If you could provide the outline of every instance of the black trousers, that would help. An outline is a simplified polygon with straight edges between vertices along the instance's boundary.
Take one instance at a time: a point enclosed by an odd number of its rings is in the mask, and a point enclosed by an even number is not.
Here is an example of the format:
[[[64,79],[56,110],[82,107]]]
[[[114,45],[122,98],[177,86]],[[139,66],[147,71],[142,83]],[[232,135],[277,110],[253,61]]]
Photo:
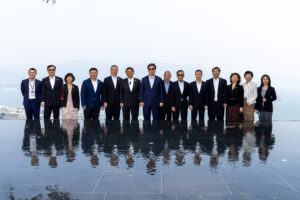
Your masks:
[[[175,112],[173,112],[173,120],[178,120],[179,118],[179,113],[181,116],[181,120],[187,120],[188,107],[184,106],[180,108],[176,107],[175,108]]]
[[[172,113],[171,108],[170,106],[166,107],[168,106],[164,107],[166,106],[159,108],[159,120],[171,120]]]
[[[53,118],[56,120],[60,119],[59,118],[60,113],[60,109],[59,105],[47,105],[49,106],[45,106],[44,111],[44,118],[45,120],[49,120],[51,116],[51,113],[53,113]]]
[[[122,112],[123,110],[123,120],[130,120],[130,112],[131,114],[132,120],[137,120],[138,118],[139,111],[139,107],[137,106],[133,107],[123,107]]]
[[[85,120],[99,120],[100,109],[95,106],[97,105],[94,105],[92,109],[88,109],[84,110],[84,116]]]
[[[210,105],[208,109],[209,121],[215,121],[217,117],[217,121],[224,121],[224,109],[223,104],[221,104],[218,102],[214,102],[214,103]]]
[[[33,119],[34,116],[34,119],[40,119],[40,107],[41,103],[34,99],[35,100],[29,100],[29,101],[25,107],[24,106],[25,110],[27,119]]]
[[[105,108],[106,114],[106,120],[112,120],[113,117],[115,121],[116,120],[119,120],[120,116],[120,104],[115,103],[115,104],[108,105],[106,109]]]
[[[199,121],[204,121],[204,117],[205,111],[204,106],[194,107],[193,105],[193,110],[191,112],[191,119],[192,121],[196,121],[197,120],[197,116],[198,114]]]

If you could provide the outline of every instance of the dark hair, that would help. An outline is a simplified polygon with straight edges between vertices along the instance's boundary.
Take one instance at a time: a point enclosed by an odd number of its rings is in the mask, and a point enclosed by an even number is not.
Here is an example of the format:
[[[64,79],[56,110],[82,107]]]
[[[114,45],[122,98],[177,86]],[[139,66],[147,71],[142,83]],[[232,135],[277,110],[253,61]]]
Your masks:
[[[270,88],[271,84],[271,80],[269,75],[265,74],[261,77],[261,87],[263,87],[263,78],[266,77],[270,80],[269,81],[268,85]]]
[[[244,73],[244,77],[248,74],[249,74],[253,77],[254,76],[252,71],[247,71]]]
[[[184,71],[183,70],[179,70],[176,72],[177,76],[179,72],[183,72],[183,76],[184,75]]]
[[[37,70],[34,68],[29,68],[28,72],[31,72],[29,71],[34,70],[37,74]]]
[[[89,71],[90,72],[94,70],[98,72],[97,68],[90,68]]]
[[[134,69],[131,67],[127,67],[125,71],[126,73],[127,71],[128,70],[132,70],[134,73]]]
[[[153,63],[149,63],[151,64],[148,64],[147,68],[148,70],[150,66],[153,66],[155,69],[156,71],[156,65]]]
[[[67,73],[65,76],[64,80],[65,80],[66,83],[67,81],[67,77],[70,76],[71,76],[73,80],[71,81],[74,82],[75,80],[75,78],[73,74],[71,73]]]
[[[230,81],[232,84],[232,80],[231,80],[234,75],[238,76],[238,77],[239,81],[238,79],[237,84],[240,84],[241,78],[239,74],[237,73],[232,73],[230,76]]]
[[[212,70],[212,72],[216,69],[218,69],[219,72],[221,72],[221,69],[220,68],[216,66],[216,68],[215,66]]]
[[[199,69],[195,71],[195,75],[197,72],[201,72],[201,75],[203,73],[202,70]]]
[[[47,71],[50,67],[54,67],[56,70],[56,66],[54,65],[48,65],[47,67]]]
[[[113,65],[112,64],[111,69],[114,67],[118,68],[118,66],[117,65]]]

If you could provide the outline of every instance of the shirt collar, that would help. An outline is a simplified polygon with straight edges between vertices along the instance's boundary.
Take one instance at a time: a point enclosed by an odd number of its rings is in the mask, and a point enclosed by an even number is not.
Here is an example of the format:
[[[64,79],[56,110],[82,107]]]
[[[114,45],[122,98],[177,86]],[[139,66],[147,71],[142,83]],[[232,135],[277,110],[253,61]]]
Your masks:
[[[55,80],[55,76],[54,75],[52,79],[49,75],[49,79],[51,80]]]

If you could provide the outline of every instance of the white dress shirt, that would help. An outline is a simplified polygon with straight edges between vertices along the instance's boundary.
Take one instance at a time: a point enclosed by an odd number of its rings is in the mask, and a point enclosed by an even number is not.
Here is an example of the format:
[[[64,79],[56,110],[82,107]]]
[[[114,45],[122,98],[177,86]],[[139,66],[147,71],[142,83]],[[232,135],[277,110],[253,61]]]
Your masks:
[[[33,81],[29,80],[29,99],[35,99],[36,98],[35,95],[35,78]]]
[[[95,93],[96,93],[98,85],[98,80],[95,81],[91,80],[92,83],[94,88]]]
[[[180,87],[181,94],[183,94],[184,88],[184,82],[182,81],[183,82],[178,81],[179,89]]]
[[[217,79],[213,79],[214,89],[215,92],[214,101],[218,101],[218,94],[219,82],[219,78]]]
[[[155,76],[151,77],[150,75],[149,78],[149,79],[151,90],[154,84],[155,78]]]
[[[247,98],[247,103],[251,104],[255,104],[256,103],[257,93],[257,88],[256,84],[251,81],[248,83],[245,82],[243,85],[244,91],[244,98]]]
[[[199,84],[196,80],[196,82],[198,93],[200,93],[202,84],[202,80]]]
[[[55,75],[53,78],[49,77],[50,82],[52,90],[53,88],[54,90],[55,82]]]
[[[117,86],[117,77],[112,76],[111,75],[114,86],[115,90]]]
[[[134,79],[133,78],[129,79],[128,77],[128,82],[131,93],[133,89]]]

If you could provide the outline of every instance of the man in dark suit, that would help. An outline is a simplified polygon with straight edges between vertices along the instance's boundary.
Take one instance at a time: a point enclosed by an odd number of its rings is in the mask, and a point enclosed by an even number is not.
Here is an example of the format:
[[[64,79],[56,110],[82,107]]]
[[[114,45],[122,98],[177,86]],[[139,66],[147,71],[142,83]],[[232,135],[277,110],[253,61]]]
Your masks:
[[[178,120],[179,118],[179,113],[181,116],[181,120],[187,120],[188,105],[189,87],[189,83],[188,83],[182,79],[184,79],[184,71],[182,70],[178,70],[176,74],[177,74],[177,77],[178,81],[174,82],[173,86],[172,95],[172,106],[173,116],[173,120]]]
[[[208,101],[208,110],[209,120],[214,122],[216,117],[218,121],[223,121],[224,119],[224,108],[227,107],[227,82],[226,80],[219,77],[221,71],[219,67],[214,67],[212,70],[213,78],[208,80],[206,83],[207,83]]]
[[[35,68],[30,68],[28,71],[29,78],[22,81],[21,84],[21,90],[23,97],[23,103],[25,110],[27,119],[32,119],[34,116],[34,119],[40,119],[40,115],[41,95],[42,81],[35,79],[37,72]]]
[[[97,79],[98,74],[98,70],[95,68],[91,68],[89,71],[90,78],[83,81],[81,89],[81,99],[82,107],[84,111],[84,118],[87,120],[99,120],[100,108],[104,109],[103,108],[102,90],[103,84],[100,80]]]
[[[195,73],[196,81],[190,83],[189,98],[189,107],[191,111],[191,119],[192,121],[196,121],[197,117],[197,113],[199,116],[199,121],[204,121],[204,116],[205,112],[208,108],[207,103],[208,105],[208,98],[207,93],[206,84],[203,80],[202,82],[202,70],[196,70]]]
[[[173,83],[174,82],[170,81],[171,77],[171,73],[168,71],[167,70],[164,74],[164,80],[162,81],[163,93],[163,107],[160,107],[159,110],[159,120],[163,120],[168,119],[166,120],[171,120],[172,111],[171,110],[171,105],[172,91]]]
[[[122,79],[121,78],[117,76],[118,72],[118,68],[116,65],[112,65],[111,68],[111,76],[106,77],[104,80],[103,89],[103,93],[104,105],[106,113],[106,118],[107,120],[111,120],[113,116],[114,120],[119,120],[120,114],[120,87]]]
[[[162,79],[159,77],[155,75],[156,68],[155,64],[152,63],[147,66],[148,70],[149,76],[144,77],[141,82],[140,93],[140,102],[141,100],[140,106],[143,106],[143,110],[144,120],[150,120],[151,115],[151,111],[152,113],[153,120],[157,120],[159,115],[158,111],[159,107],[163,107],[163,94]]]
[[[59,77],[55,76],[56,68],[54,65],[48,65],[47,69],[49,76],[43,79],[42,82],[42,106],[44,106],[44,119],[49,121],[52,111],[54,119],[59,119],[61,98],[62,94],[63,84],[63,79]]]
[[[126,73],[128,78],[123,79],[121,84],[120,95],[120,107],[122,107],[123,111],[123,120],[129,120],[130,118],[130,113],[131,111],[132,120],[137,120],[138,118],[139,108],[139,104],[140,84],[140,80],[133,77],[134,73],[134,69],[131,67],[126,68]]]

